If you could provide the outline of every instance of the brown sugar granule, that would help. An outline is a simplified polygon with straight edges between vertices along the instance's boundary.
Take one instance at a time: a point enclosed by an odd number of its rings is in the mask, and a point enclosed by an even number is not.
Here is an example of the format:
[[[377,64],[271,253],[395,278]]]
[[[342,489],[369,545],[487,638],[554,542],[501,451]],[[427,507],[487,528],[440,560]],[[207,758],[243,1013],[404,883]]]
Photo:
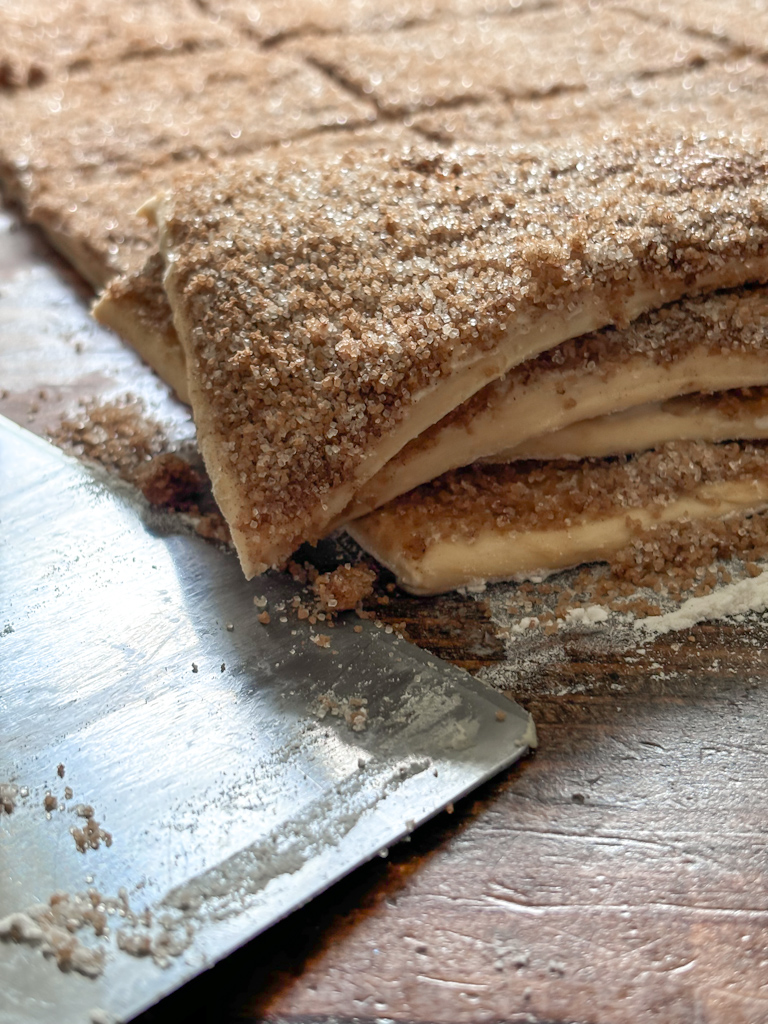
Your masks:
[[[271,617],[268,611],[263,611],[256,617],[261,624],[266,625],[270,624],[271,620]]]
[[[100,403],[86,403],[76,416],[64,418],[57,429],[49,435],[52,441],[64,450],[83,459],[97,463],[131,482],[144,463],[161,453],[166,444],[165,436],[159,424],[147,416],[141,402],[129,395],[122,400]]]
[[[308,574],[306,568],[293,560],[289,560],[286,567],[288,572],[294,581],[301,584],[306,584],[308,580]]]
[[[19,792],[18,786],[10,783],[0,783],[0,810],[7,814],[12,814],[16,806],[15,802]]]
[[[312,636],[311,635],[311,640],[316,646],[324,648],[329,648],[331,641],[331,636],[324,634],[317,634]]]
[[[135,473],[135,482],[145,497],[152,505],[165,507],[181,511],[189,509],[199,495],[203,485],[203,480],[199,473],[186,461],[173,453],[163,453],[140,465]]]
[[[204,539],[213,541],[222,544],[229,544],[231,541],[231,535],[227,524],[219,512],[212,512],[200,516],[195,523],[195,532]]]
[[[47,793],[44,798],[43,804],[46,812],[51,812],[55,811],[58,807],[58,801],[56,797],[49,793]]]
[[[705,275],[722,287],[741,283],[749,258],[762,258],[768,245],[768,206],[764,186],[768,158],[757,140],[658,136],[646,132],[642,138],[599,138],[554,151],[455,147],[444,153],[426,144],[401,152],[351,152],[310,163],[298,156],[223,163],[212,173],[177,177],[173,193],[157,206],[162,246],[171,259],[166,287],[196,380],[193,402],[197,424],[232,499],[222,504],[247,574],[284,560],[302,539],[315,539],[328,527],[334,505],[365,475],[365,458],[399,427],[413,405],[433,387],[501,344],[509,323],[519,317],[572,316],[581,301],[606,302],[606,322],[623,323],[628,300],[646,281],[672,298],[694,288]]]
[[[368,702],[363,698],[352,697],[348,701],[344,710],[344,715],[345,721],[352,731],[358,732],[366,730],[368,720],[368,711],[365,705]]]
[[[322,608],[329,612],[337,612],[353,609],[373,592],[373,586],[378,574],[364,563],[354,566],[348,563],[330,572],[318,576],[310,586],[317,597]]]
[[[77,850],[84,854],[87,849],[98,849],[102,841],[106,847],[112,846],[112,834],[101,828],[100,824],[92,817],[92,809],[88,808],[91,812],[86,818],[85,824],[81,828],[74,826],[70,828],[70,832],[73,837]]]

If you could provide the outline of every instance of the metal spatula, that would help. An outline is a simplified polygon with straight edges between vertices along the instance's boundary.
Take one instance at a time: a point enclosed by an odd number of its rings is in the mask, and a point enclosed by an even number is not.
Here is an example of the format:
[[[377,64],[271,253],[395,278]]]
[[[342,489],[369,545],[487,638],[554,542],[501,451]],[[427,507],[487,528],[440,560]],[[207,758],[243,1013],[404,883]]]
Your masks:
[[[232,556],[153,517],[128,489],[120,490],[24,431],[0,418],[0,833],[0,1021],[64,1023],[129,1019],[281,918],[517,758],[536,742],[532,719],[521,708],[459,671],[409,644],[359,621],[309,626],[289,612],[295,586],[280,575],[246,582]],[[260,625],[254,598],[267,598],[271,623]]]

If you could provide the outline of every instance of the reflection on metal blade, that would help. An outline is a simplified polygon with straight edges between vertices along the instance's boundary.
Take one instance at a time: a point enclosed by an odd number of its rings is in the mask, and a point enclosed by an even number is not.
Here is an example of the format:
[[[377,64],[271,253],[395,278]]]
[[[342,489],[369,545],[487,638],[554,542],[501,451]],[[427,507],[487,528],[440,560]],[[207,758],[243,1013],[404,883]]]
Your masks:
[[[275,609],[298,591],[283,575],[246,582],[235,559],[191,535],[168,532],[128,490],[122,491],[0,418],[0,787],[0,914],[7,937],[0,944],[0,1021],[63,1023],[130,1018],[285,915],[524,753],[536,741],[531,719],[522,709],[460,671],[366,623],[359,634],[348,621],[328,630],[330,648],[319,647],[310,639],[319,630]],[[272,623],[260,626],[253,597],[268,598]],[[42,902],[50,909],[10,919]]]

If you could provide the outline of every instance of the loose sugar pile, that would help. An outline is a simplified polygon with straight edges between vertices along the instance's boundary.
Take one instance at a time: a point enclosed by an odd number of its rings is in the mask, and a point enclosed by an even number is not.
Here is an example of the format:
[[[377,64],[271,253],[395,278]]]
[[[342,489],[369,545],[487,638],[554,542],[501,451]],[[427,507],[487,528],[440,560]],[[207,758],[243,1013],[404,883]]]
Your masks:
[[[88,463],[99,465],[108,472],[137,487],[152,507],[187,514],[197,534],[218,543],[230,543],[229,529],[210,496],[210,484],[205,473],[198,470],[174,450],[161,424],[148,415],[142,402],[129,394],[120,400],[84,403],[75,415],[64,417],[49,437],[62,450]]]

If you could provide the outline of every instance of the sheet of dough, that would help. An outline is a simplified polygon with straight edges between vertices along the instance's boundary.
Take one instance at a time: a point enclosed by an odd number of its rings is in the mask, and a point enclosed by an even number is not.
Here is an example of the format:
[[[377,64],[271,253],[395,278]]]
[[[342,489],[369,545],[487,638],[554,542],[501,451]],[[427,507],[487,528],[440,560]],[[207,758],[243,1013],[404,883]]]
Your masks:
[[[199,0],[205,9],[228,20],[246,33],[253,35],[271,45],[302,35],[325,35],[331,33],[382,32],[452,14],[467,18],[497,14],[514,15],[521,11],[546,6],[551,0],[302,0],[292,3],[278,0]]]
[[[142,267],[113,279],[103,290],[93,308],[95,318],[121,335],[176,393],[182,401],[189,403],[185,356],[174,327],[172,314],[163,285],[163,261],[155,250]],[[318,132],[281,144],[278,151],[303,154],[307,159],[322,159],[324,154],[344,152],[347,148],[370,147],[373,152],[384,148],[404,148],[419,139],[408,127],[384,122],[376,125],[365,125],[332,132]],[[265,147],[265,153],[276,151],[275,147]],[[148,232],[148,227],[143,218],[138,218]],[[143,199],[150,193],[145,190]]]
[[[677,73],[615,79],[606,83],[592,83],[585,89],[559,90],[524,101],[488,99],[470,105],[438,106],[413,114],[413,125],[433,138],[447,141],[464,140],[486,145],[536,141],[554,144],[571,137],[597,132],[637,134],[649,130],[686,128],[706,132],[724,130],[750,136],[768,131],[768,65],[757,56],[746,56],[741,53],[724,61],[714,61],[683,69]]]
[[[768,190],[765,185],[766,155],[758,142],[682,137],[599,140],[594,149],[486,151],[460,147],[443,154],[426,145],[401,153],[349,153],[311,166],[296,158],[278,164],[255,160],[220,166],[215,173],[187,178],[154,206],[168,268],[165,285],[187,358],[190,393],[204,458],[247,576],[285,559],[303,541],[321,537],[342,515],[357,489],[412,439],[488,383],[527,358],[610,322],[626,323],[646,310],[690,293],[764,278],[768,269]]]
[[[474,467],[448,474],[348,526],[349,532],[361,546],[392,571],[403,588],[417,594],[435,594],[463,586],[562,569],[587,562],[607,560],[627,544],[638,531],[660,523],[720,518],[733,512],[758,511],[768,506],[768,449],[762,444],[678,443],[619,462],[595,460],[578,463],[520,463],[503,466]]]
[[[88,67],[37,87],[0,96],[0,182],[6,195],[19,203],[27,220],[41,227],[52,243],[98,289],[118,273],[139,271],[153,248],[154,237],[145,221],[136,216],[136,209],[164,187],[170,187],[175,174],[186,166],[209,162],[225,155],[247,153],[323,129],[335,131],[370,121],[374,113],[371,102],[353,95],[313,67],[295,57],[239,45],[207,52],[186,52]]]
[[[4,0],[0,5],[0,89],[35,88],[48,81],[65,82],[69,74],[101,66],[111,70],[120,62],[151,59],[162,54],[222,49],[236,42],[234,28],[205,14],[201,7],[186,0],[87,0]]]
[[[698,130],[736,129],[745,134],[755,133],[762,123],[768,130],[768,70],[763,61],[741,58],[689,68],[679,74],[650,76],[630,80],[620,79],[602,85],[591,82],[586,90],[562,90],[523,102],[488,101],[461,106],[441,105],[414,116],[413,123],[420,130],[441,138],[459,137],[484,143],[550,141],[597,131],[643,131],[655,124],[678,128],[683,124]],[[97,318],[117,330],[182,397],[187,400],[183,350],[175,342],[170,311],[162,295],[162,282],[151,266],[136,270],[104,292],[96,308]],[[354,28],[357,18],[370,27],[370,18],[398,18],[408,11],[398,0],[392,10],[374,4],[330,5],[324,0],[315,4],[287,10],[282,3],[259,6],[254,27],[268,39],[296,30],[296,18],[325,25],[323,31],[331,31],[340,18],[346,28]],[[293,140],[292,145],[372,145],[401,146],[418,138],[402,124],[389,120],[369,126]],[[135,222],[132,206],[124,216],[114,215],[110,219],[126,232]],[[216,12],[237,20],[242,7],[225,3],[217,6]],[[128,237],[120,243],[120,258],[125,259],[133,244]],[[146,290],[150,272],[156,277],[150,293]],[[483,0],[484,13],[494,13],[487,0]],[[108,210],[112,196],[90,199],[107,203]],[[97,224],[88,237],[98,237]],[[446,0],[452,9],[458,0]],[[441,10],[444,0],[434,0]],[[421,20],[429,12],[420,11]]]

